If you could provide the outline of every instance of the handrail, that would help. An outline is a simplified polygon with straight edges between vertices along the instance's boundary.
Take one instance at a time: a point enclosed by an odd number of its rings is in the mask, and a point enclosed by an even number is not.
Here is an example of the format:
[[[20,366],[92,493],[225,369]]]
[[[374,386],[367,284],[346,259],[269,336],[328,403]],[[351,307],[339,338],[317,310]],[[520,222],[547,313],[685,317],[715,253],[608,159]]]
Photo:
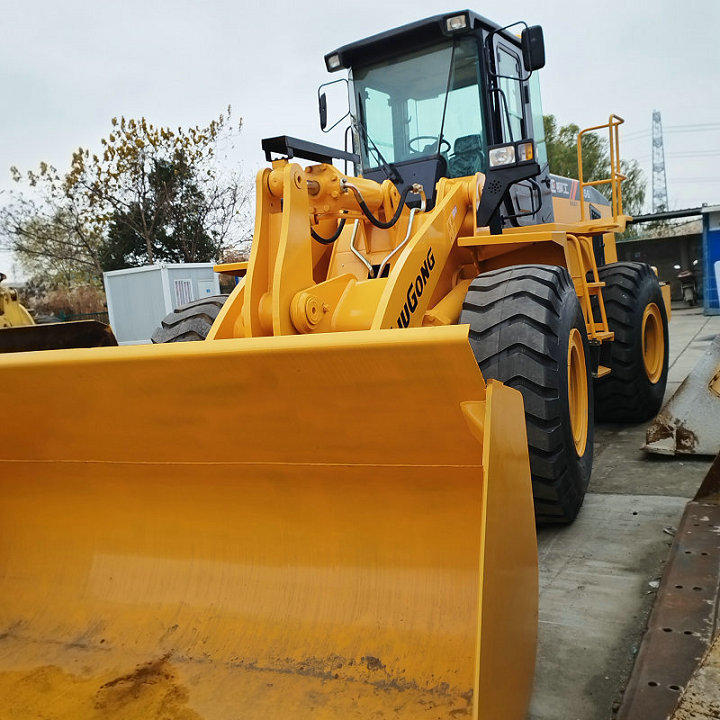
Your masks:
[[[577,138],[578,170],[579,174],[581,213],[582,221],[588,220],[585,213],[585,204],[584,191],[585,187],[609,184],[611,185],[611,195],[613,214],[613,219],[617,220],[618,216],[623,214],[621,183],[627,178],[620,171],[619,136],[619,126],[624,123],[624,119],[614,113],[609,116],[608,123],[583,129],[578,133]],[[583,178],[582,149],[582,138],[586,133],[601,130],[607,128],[609,133],[610,177],[599,180],[585,182]]]

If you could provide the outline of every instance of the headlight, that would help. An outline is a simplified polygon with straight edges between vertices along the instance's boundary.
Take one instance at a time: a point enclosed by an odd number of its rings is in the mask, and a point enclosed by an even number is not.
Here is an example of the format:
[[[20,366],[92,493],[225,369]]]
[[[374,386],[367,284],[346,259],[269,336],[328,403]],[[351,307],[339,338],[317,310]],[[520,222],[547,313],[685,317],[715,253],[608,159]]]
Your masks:
[[[326,58],[326,64],[328,71],[333,71],[338,69],[341,65],[340,58],[338,54],[333,54]]]
[[[488,150],[489,167],[494,168],[508,167],[516,164],[521,165],[533,162],[535,158],[534,143],[532,140],[524,139],[517,142],[508,144],[491,147]]]
[[[514,164],[516,162],[515,147],[512,145],[508,145],[504,146],[498,147],[489,150],[489,164],[491,168],[505,166]]]
[[[459,15],[450,17],[446,19],[446,28],[448,32],[453,32],[467,28],[468,24],[467,16],[463,14],[464,15]]]

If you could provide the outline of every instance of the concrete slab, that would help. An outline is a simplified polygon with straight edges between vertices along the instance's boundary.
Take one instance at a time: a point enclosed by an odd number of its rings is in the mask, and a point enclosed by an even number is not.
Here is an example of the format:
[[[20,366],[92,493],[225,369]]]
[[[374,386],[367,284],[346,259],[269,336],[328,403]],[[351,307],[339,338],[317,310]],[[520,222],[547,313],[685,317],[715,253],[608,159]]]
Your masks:
[[[690,499],[699,487],[710,465],[711,458],[692,456],[677,456],[673,458],[645,453],[641,448],[645,441],[647,424],[635,425],[616,425],[604,424],[596,426],[595,454],[590,489],[592,493],[608,493],[675,496]]]
[[[540,570],[540,616],[538,658],[534,694],[528,719],[534,720],[610,720],[620,700],[645,628],[657,585],[671,544],[673,528],[679,523],[686,502],[693,497],[710,465],[710,458],[648,456],[640,449],[645,439],[646,425],[597,425],[593,474],[586,501],[576,522],[569,528],[540,528],[538,534]],[[670,366],[667,398],[682,382],[715,334],[720,333],[720,316],[706,317],[697,309],[682,308],[674,311],[670,326]]]
[[[539,529],[540,597],[539,652],[533,698],[529,718],[533,720],[607,720],[632,666],[656,589],[649,584],[657,580],[659,567],[667,555],[672,538],[663,531],[681,515],[686,499],[678,497],[589,494],[578,520],[570,527]]]
[[[672,714],[682,690],[692,684],[691,679],[698,663],[706,653],[718,629],[720,565],[718,561],[720,546],[720,458],[716,458],[696,495],[686,506],[678,526],[643,638],[617,714],[617,720],[666,720]],[[720,687],[716,693],[705,696],[707,700],[720,700]]]

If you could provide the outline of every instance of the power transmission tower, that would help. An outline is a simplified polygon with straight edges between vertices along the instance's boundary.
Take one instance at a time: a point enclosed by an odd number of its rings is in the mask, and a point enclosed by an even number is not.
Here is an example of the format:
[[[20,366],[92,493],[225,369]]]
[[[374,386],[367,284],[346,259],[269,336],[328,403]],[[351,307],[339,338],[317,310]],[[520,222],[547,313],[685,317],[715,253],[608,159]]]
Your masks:
[[[669,211],[668,203],[667,188],[665,165],[662,124],[660,111],[654,110],[652,117],[652,205],[653,212]]]

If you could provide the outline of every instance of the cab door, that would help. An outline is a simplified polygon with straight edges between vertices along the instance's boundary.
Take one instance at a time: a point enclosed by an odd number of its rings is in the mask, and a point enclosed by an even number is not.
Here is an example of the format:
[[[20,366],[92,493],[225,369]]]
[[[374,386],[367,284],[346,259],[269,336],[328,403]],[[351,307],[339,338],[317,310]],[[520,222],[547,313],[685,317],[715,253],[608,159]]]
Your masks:
[[[553,221],[552,200],[537,72],[530,74],[524,69],[521,49],[497,33],[489,37],[492,63],[489,73],[490,101],[492,115],[493,145],[529,138],[535,139],[536,154],[541,171],[539,177],[517,183],[510,188],[509,198],[502,204],[503,226],[533,225]]]

